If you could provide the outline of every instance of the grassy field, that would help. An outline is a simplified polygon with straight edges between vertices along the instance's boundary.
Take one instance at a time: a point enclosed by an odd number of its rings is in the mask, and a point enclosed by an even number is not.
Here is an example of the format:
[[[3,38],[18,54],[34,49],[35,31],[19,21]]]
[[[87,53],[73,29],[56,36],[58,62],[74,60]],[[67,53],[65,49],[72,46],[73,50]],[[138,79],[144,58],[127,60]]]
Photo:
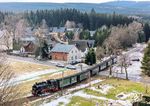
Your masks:
[[[115,100],[119,100],[120,99],[115,96],[123,92],[125,93],[129,93],[134,92],[138,94],[148,95],[150,96],[150,85],[148,85],[147,89],[147,93],[145,93],[145,84],[141,83],[138,83],[126,80],[119,80],[112,78],[111,79],[107,79],[97,84],[91,86],[93,87],[97,87],[99,85],[107,85],[105,84],[113,86],[115,88],[110,89],[107,94],[105,94],[89,89],[89,87],[82,90],[86,93],[86,94],[95,96],[100,97],[102,97]],[[98,105],[99,106],[103,106],[108,105],[108,101],[96,100],[98,99],[90,98],[92,99],[85,98],[78,96],[74,96],[69,100],[71,100],[67,106],[94,106]],[[133,99],[131,98],[127,98],[122,100],[129,100],[129,101]],[[59,106],[62,106],[63,105],[63,101],[62,103],[59,103]],[[117,106],[121,106],[123,105],[119,105]],[[137,95],[139,96],[141,95]]]
[[[99,92],[95,91],[92,90],[87,88],[88,89],[83,90],[88,94],[91,94],[97,96],[101,96],[111,99],[117,99],[116,96],[118,94],[122,92],[126,93],[135,92],[140,93],[146,95],[150,95],[150,84],[147,89],[147,93],[145,93],[145,84],[141,83],[132,82],[132,81],[123,80],[119,80],[111,78],[112,79],[108,79],[98,84],[94,85],[94,87],[97,87],[99,84],[102,85],[108,84],[116,88],[114,89],[110,89],[108,93],[106,95]]]
[[[75,96],[71,98],[71,102],[68,104],[66,105],[69,106],[96,106],[97,105],[104,106],[104,102],[99,100],[93,99],[89,100],[91,99],[87,99],[79,96]],[[64,103],[59,103],[59,106],[62,106],[63,104]]]
[[[49,69],[54,69],[57,67],[51,66],[50,66],[39,64],[22,61],[19,61],[14,59],[10,59],[7,61],[11,64],[9,64],[12,70],[17,74],[21,74],[31,72],[44,70]]]

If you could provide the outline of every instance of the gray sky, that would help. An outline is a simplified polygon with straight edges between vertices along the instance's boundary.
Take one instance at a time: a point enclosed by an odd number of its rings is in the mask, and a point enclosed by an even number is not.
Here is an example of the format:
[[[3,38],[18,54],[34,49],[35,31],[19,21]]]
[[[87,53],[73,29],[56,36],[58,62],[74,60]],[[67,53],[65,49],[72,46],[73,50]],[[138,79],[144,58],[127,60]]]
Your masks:
[[[54,3],[55,2],[55,3],[65,3],[65,2],[82,2],[82,3],[102,3],[102,2],[115,1],[115,0],[0,0],[0,2],[53,2]],[[129,0],[129,1],[150,1],[150,0]],[[116,0],[116,1],[118,1]]]

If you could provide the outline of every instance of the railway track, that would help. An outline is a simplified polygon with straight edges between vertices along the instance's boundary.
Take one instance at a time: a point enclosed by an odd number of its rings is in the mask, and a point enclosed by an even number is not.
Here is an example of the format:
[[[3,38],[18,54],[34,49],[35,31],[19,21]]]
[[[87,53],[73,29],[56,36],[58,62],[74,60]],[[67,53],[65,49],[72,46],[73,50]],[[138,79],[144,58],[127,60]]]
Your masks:
[[[87,84],[87,82],[87,80],[89,84],[90,83],[89,85],[85,85],[87,86],[85,88],[91,85],[91,84],[91,80],[92,82],[95,77],[93,76],[97,76],[97,74],[101,71],[105,71],[109,66],[114,64],[116,63],[115,61],[116,57],[111,57],[102,62],[80,73],[76,74],[73,76],[64,77],[66,78],[65,80],[67,81],[69,81],[69,85],[60,86],[60,82],[62,81],[62,79],[58,79],[59,83],[58,81],[58,84],[60,87],[58,87],[60,90],[54,93],[47,94],[43,96],[39,97],[31,96],[24,97],[19,99],[17,99],[11,102],[9,102],[6,104],[9,106],[8,104],[11,103],[16,103],[21,101],[23,103],[32,103],[30,104],[37,102],[37,101],[41,101],[49,98],[49,99],[53,98],[54,99],[59,97],[64,94],[68,94],[70,93],[81,89],[80,86],[82,86],[79,84]],[[70,90],[69,92],[68,87],[69,89],[72,88],[77,88],[75,87],[78,86],[80,87],[77,87],[78,89]],[[75,77],[76,78],[75,83],[73,81],[72,83],[70,82],[74,80],[71,79]],[[63,81],[64,81],[64,79],[63,77]]]
[[[73,90],[69,91],[69,89],[70,89],[81,86],[81,85],[85,84],[89,84],[88,86],[84,87],[85,88],[89,87],[90,85],[90,83],[93,81],[97,80],[97,79],[96,75],[95,77],[91,78],[91,82],[90,81],[89,83],[89,79],[86,80],[81,83],[76,84],[72,86],[66,87],[68,88],[63,88],[63,90],[58,91],[54,93],[47,94],[40,97],[36,97],[31,95],[29,96],[17,99],[11,102],[6,103],[8,106],[13,103],[15,104],[20,102],[20,104],[32,104],[32,105],[37,103],[38,102],[42,103],[43,102],[47,100],[48,99],[56,99],[61,96],[66,95],[73,92],[78,90],[83,89],[83,88]],[[17,106],[21,106],[19,105],[14,105]]]

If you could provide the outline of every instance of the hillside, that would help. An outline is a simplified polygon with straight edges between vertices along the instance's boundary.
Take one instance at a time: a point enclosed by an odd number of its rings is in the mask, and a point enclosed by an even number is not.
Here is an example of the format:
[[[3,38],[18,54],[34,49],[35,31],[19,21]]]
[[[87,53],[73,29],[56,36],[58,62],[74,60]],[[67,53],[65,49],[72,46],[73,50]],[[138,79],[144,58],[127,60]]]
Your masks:
[[[97,12],[102,13],[112,13],[114,10],[116,13],[125,14],[150,14],[150,2],[141,2],[125,1],[113,1],[115,2],[110,2],[97,4],[81,3],[17,3],[0,3],[0,10],[3,11],[16,11],[14,12],[30,10],[45,9],[50,9],[67,8],[74,8],[78,9],[82,11],[90,11],[93,7]]]

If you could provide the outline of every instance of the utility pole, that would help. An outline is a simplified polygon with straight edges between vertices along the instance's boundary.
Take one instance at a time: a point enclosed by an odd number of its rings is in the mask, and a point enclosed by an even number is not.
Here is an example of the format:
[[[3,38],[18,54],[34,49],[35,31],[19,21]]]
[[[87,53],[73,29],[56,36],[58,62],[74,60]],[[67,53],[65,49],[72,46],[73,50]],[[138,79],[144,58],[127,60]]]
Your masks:
[[[83,70],[82,63],[80,63],[81,72]]]
[[[64,69],[62,72],[62,86],[61,91],[61,95],[63,95],[63,91],[64,81]]]

